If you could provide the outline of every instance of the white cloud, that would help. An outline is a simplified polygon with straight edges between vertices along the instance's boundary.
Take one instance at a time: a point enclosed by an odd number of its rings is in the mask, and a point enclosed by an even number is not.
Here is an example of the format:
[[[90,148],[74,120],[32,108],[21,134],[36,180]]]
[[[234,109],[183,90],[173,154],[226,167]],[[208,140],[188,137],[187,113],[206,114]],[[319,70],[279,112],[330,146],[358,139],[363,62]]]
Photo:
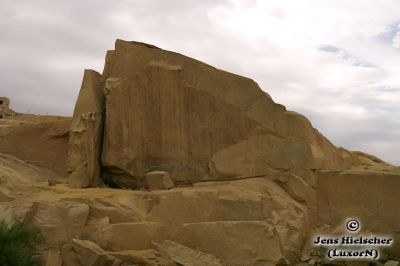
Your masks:
[[[393,43],[393,47],[399,49],[400,49],[400,32],[397,32],[392,41]]]
[[[400,20],[400,3],[386,0],[384,4],[370,1],[295,1],[260,1],[258,5],[243,8],[238,0],[233,8],[220,8],[213,11],[216,23],[220,27],[255,47],[265,46],[247,55],[241,55],[241,61],[245,56],[249,63],[247,67],[238,71],[256,79],[263,88],[272,95],[274,99],[292,109],[300,111],[309,116],[314,124],[336,144],[381,155],[388,161],[400,163],[400,156],[390,146],[400,150],[400,107],[396,107],[400,101],[400,53],[391,47],[391,41],[380,37],[391,31]],[[276,16],[274,10],[279,10],[280,16]]]

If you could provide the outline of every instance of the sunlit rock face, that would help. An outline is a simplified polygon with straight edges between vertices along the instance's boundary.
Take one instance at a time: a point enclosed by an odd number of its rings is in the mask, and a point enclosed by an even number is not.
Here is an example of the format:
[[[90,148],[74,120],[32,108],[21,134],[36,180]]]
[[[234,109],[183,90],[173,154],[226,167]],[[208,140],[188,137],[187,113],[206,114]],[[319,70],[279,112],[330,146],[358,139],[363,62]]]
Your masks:
[[[313,182],[310,170],[315,169],[343,169],[355,163],[356,159],[353,155],[342,149],[338,149],[315,130],[306,118],[296,113],[287,111],[284,106],[274,103],[270,96],[259,88],[255,82],[247,78],[223,71],[198,61],[179,54],[163,50],[147,44],[117,40],[115,50],[108,52],[104,69],[100,82],[105,99],[104,107],[104,130],[96,130],[99,124],[95,124],[94,139],[94,145],[83,144],[86,148],[80,149],[72,142],[73,150],[94,156],[84,161],[96,161],[102,168],[102,176],[107,183],[119,187],[140,188],[139,180],[152,171],[166,171],[176,184],[188,184],[199,181],[212,180],[224,180],[269,175],[285,171],[295,171],[300,169],[308,183]],[[81,124],[85,113],[76,111],[89,100],[84,92],[89,90],[83,85],[75,110],[73,126]],[[90,186],[91,182],[85,181],[80,185],[77,180],[80,174],[75,171],[70,179],[73,186]],[[99,145],[102,145],[101,160],[99,154]],[[90,171],[99,176],[99,171]],[[75,158],[73,151],[70,157]],[[73,136],[78,134],[75,129]]]
[[[311,245],[316,236],[327,236],[348,233],[342,222],[347,217],[356,217],[362,224],[361,234],[388,235],[397,244],[400,240],[399,214],[395,211],[400,183],[400,170],[371,155],[335,147],[313,127],[306,118],[276,103],[252,80],[219,70],[193,59],[145,44],[118,40],[114,51],[108,52],[103,75],[91,70],[85,71],[73,118],[19,114],[0,120],[0,219],[8,223],[19,222],[39,228],[46,239],[37,251],[46,265],[231,265],[324,265],[326,257],[321,246]],[[382,250],[383,258],[400,254],[400,245],[395,244]]]

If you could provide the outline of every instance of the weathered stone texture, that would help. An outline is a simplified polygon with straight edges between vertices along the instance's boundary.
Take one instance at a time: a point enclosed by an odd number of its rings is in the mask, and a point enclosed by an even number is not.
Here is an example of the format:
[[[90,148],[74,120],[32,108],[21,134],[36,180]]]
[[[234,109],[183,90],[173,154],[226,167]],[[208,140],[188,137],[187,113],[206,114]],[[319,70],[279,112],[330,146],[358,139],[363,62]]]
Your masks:
[[[207,180],[218,180],[270,175],[278,172],[301,168],[311,171],[311,169],[344,169],[358,162],[357,157],[344,150],[336,148],[314,128],[306,118],[296,113],[287,111],[283,106],[275,103],[267,93],[263,92],[255,82],[247,78],[226,72],[185,56],[140,43],[117,40],[115,50],[108,52],[102,77],[105,81],[106,112],[103,138],[102,165],[106,182],[115,186],[139,188],[138,180],[147,172],[157,170],[169,172],[171,177],[178,185]]]
[[[96,186],[99,180],[101,172],[101,166],[100,161],[103,133],[103,127],[104,99],[102,78],[100,74],[92,70],[86,70],[84,76],[81,88],[75,109],[71,127],[69,142],[68,164],[69,178],[68,182],[71,187],[85,187]]]

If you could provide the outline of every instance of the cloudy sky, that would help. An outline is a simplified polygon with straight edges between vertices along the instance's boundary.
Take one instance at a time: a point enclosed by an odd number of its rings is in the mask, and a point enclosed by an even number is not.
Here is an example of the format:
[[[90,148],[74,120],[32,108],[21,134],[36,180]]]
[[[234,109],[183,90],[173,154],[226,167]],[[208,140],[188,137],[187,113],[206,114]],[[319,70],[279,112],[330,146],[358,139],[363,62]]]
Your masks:
[[[227,0],[168,0],[121,0],[117,1],[99,0],[78,1],[58,0],[0,0],[0,95],[12,98],[12,107],[15,111],[45,114],[71,115],[78,93],[84,68],[90,68],[101,72],[106,50],[113,49],[115,39],[135,40],[150,43],[165,49],[176,51],[223,69],[252,78],[278,102],[307,116],[317,128],[335,144],[353,150],[362,150],[376,155],[389,162],[400,164],[400,6],[399,0]]]

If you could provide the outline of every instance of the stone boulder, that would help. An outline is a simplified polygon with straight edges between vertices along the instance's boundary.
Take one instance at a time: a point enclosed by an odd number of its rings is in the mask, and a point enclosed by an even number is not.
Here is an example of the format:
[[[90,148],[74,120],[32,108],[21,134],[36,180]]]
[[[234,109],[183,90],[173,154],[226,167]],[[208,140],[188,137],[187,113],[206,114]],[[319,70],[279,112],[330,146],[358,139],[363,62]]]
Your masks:
[[[101,160],[102,176],[106,183],[115,187],[141,188],[140,180],[149,172],[157,170],[168,172],[174,183],[178,185],[210,180],[226,180],[258,176],[267,176],[284,171],[292,170],[294,174],[301,175],[295,169],[303,168],[308,176],[314,169],[345,169],[358,163],[358,156],[343,149],[337,148],[318,132],[304,116],[286,110],[284,106],[277,104],[251,79],[223,71],[183,55],[163,50],[149,44],[116,40],[115,50],[107,52],[103,75],[92,74],[92,83],[86,74],[76,106],[70,144],[71,185],[79,187],[93,186],[99,172],[98,154],[101,149]],[[104,130],[100,129],[102,120],[100,111],[103,98],[101,86],[105,96]],[[88,113],[96,113],[96,118],[89,123]],[[93,134],[89,129],[93,128]]]
[[[146,189],[153,190],[161,190],[170,189],[174,187],[174,184],[169,175],[169,173],[162,171],[154,171],[146,173],[144,180],[144,186]]]
[[[102,78],[100,74],[91,70],[85,70],[84,76],[77,103],[75,107],[71,128],[69,142],[68,165],[69,176],[68,183],[71,187],[85,187],[96,186],[99,180],[101,171],[100,161],[103,129],[103,119],[104,99]]]

